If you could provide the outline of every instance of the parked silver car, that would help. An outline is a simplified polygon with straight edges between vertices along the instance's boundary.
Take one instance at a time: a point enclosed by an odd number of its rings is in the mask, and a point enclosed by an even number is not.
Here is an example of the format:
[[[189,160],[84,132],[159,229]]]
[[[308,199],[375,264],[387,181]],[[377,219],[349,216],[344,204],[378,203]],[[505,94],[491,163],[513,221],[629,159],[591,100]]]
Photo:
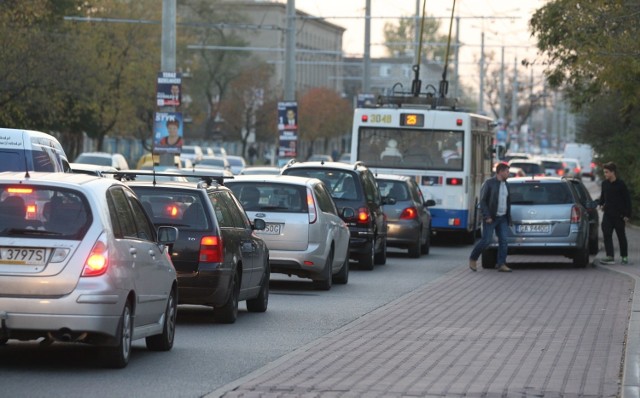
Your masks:
[[[349,265],[349,228],[342,219],[325,185],[319,179],[303,177],[285,176],[238,176],[233,180],[224,182],[239,200],[250,218],[264,219],[266,223],[266,230],[256,232],[264,239],[270,252],[271,271],[312,279],[319,290],[329,290],[334,282],[344,284],[348,283]],[[343,210],[347,217],[354,217],[355,209],[348,208]]]
[[[424,200],[421,190],[413,178],[405,176],[378,174],[376,178],[382,197],[392,199],[391,203],[383,204],[383,210],[387,218],[388,231],[387,236],[387,246],[407,248],[410,257],[417,258],[422,254],[428,254],[430,250],[431,228],[431,216],[427,206],[435,206],[435,200]]]
[[[596,203],[591,201],[583,205],[572,183],[567,179],[555,177],[521,177],[508,179],[512,222],[508,232],[508,254],[547,255],[562,255],[572,259],[575,266],[586,267],[589,261],[589,245],[590,221],[588,210],[596,208]],[[497,240],[494,236],[494,241],[482,255],[482,267],[487,268],[494,268],[497,260]]]
[[[71,173],[8,173],[0,173],[0,345],[15,339],[89,343],[100,347],[106,365],[120,369],[128,364],[133,340],[145,338],[147,347],[152,350],[165,351],[172,349],[176,322],[177,288],[176,273],[165,245],[174,242],[178,232],[174,227],[161,227],[156,231],[135,194],[122,183],[111,178]]]

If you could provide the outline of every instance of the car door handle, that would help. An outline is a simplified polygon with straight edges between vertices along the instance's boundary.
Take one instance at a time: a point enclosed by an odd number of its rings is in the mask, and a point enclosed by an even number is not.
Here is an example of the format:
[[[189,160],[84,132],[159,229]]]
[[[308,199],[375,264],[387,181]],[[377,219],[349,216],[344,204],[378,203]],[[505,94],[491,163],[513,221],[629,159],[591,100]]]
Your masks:
[[[155,252],[153,250],[149,250],[149,252],[148,252],[151,258],[154,259],[155,259],[156,255],[155,257]]]
[[[129,252],[133,257],[137,256],[137,249],[133,247],[132,246],[129,250]]]

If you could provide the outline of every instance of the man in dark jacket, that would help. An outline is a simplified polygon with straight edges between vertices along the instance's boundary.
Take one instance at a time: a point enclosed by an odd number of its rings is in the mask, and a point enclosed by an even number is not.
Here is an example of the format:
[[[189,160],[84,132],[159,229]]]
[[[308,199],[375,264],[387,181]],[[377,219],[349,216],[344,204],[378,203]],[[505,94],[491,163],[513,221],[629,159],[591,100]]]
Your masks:
[[[507,182],[506,181],[509,175],[509,165],[505,163],[499,163],[496,168],[496,172],[495,176],[485,181],[481,190],[480,204],[480,208],[483,219],[483,232],[482,239],[476,244],[471,253],[469,261],[469,266],[472,271],[477,271],[477,261],[480,256],[486,247],[489,246],[493,238],[494,229],[498,238],[498,254],[497,259],[498,271],[503,272],[511,272],[511,269],[506,265],[507,249],[507,236],[509,225],[511,224],[510,211],[510,202]]]
[[[599,200],[599,204],[603,211],[603,216],[601,226],[603,235],[606,257],[599,261],[603,264],[614,264],[613,231],[615,230],[618,240],[620,249],[621,261],[623,265],[628,264],[628,248],[625,230],[626,222],[631,218],[631,201],[629,192],[625,183],[621,179],[617,178],[617,167],[612,161],[603,165],[605,179],[601,185],[601,195]]]

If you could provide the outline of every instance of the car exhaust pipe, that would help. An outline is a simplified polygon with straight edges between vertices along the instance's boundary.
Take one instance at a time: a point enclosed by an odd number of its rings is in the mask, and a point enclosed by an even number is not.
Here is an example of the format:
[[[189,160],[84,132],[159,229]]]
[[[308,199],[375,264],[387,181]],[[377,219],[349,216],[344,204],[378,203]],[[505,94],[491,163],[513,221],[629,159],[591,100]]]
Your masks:
[[[49,340],[63,342],[75,342],[84,340],[88,335],[86,332],[80,333],[75,333],[67,329],[62,329],[55,332],[47,332],[47,336]]]

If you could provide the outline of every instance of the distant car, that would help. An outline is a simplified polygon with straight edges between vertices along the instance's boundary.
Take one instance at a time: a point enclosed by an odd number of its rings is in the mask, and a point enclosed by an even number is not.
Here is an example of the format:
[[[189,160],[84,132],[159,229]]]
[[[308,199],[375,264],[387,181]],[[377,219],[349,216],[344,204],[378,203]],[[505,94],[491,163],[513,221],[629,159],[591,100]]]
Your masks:
[[[504,155],[502,161],[508,162],[515,159],[531,159],[531,155],[527,153],[511,152],[509,152]]]
[[[356,217],[348,217],[343,213],[344,220],[349,227],[351,235],[350,244],[350,257],[358,262],[366,270],[372,270],[375,264],[385,264],[387,259],[387,222],[382,207],[385,202],[381,196],[373,173],[361,162],[350,164],[335,162],[293,162],[286,165],[281,174],[317,178],[323,181],[327,187],[340,212],[345,207],[350,207],[356,210]]]
[[[230,166],[230,168],[231,172],[235,175],[239,174],[246,166],[247,165],[246,161],[242,156],[228,155],[227,154],[226,158]]]
[[[348,283],[349,267],[349,228],[342,219],[325,185],[316,178],[282,176],[241,176],[225,182],[239,200],[250,218],[262,218],[266,223],[266,228],[257,234],[265,240],[269,249],[271,272],[282,273],[312,279],[316,289],[329,290],[334,282],[344,284]],[[342,214],[352,218],[356,212],[351,208],[344,208]]]
[[[529,159],[514,159],[509,162],[509,167],[516,167],[520,168],[525,172],[527,176],[533,176],[538,177],[545,176],[545,169],[541,161],[537,160]]]
[[[92,152],[83,152],[75,159],[74,163],[82,163],[98,165],[103,166],[110,166],[115,168],[118,170],[128,170],[129,166],[126,160],[123,155],[118,153]]]
[[[581,178],[583,175],[579,159],[569,158],[563,158],[564,165],[565,167],[565,171],[564,176],[570,177]]]
[[[117,169],[111,166],[102,166],[93,164],[79,163],[70,163],[71,171],[73,173],[85,174],[103,177],[112,177],[112,174],[104,174],[105,172],[109,173],[113,173],[118,171]]]
[[[202,157],[201,161],[196,164],[197,167],[202,168],[207,168],[222,169],[231,171],[231,167],[230,163],[226,157],[208,156],[208,155]]]
[[[180,158],[189,159],[196,166],[202,159],[204,155],[203,151],[201,147],[197,145],[183,145],[181,149]]]
[[[315,155],[311,155],[307,160],[308,161],[322,161],[329,162],[333,161],[333,159],[331,155],[325,154],[313,154]]]
[[[160,165],[160,155],[157,154],[153,155],[150,153],[144,153],[139,159],[136,165],[136,169],[140,170],[141,169],[151,169],[155,165]],[[182,167],[182,163],[183,159],[181,159],[178,155],[174,155],[173,160],[173,167],[180,168]],[[185,163],[185,165],[190,165],[187,167],[191,167],[189,162]]]
[[[587,202],[586,206],[582,204],[572,183],[566,179],[555,177],[522,177],[509,179],[509,188],[512,224],[508,232],[508,253],[540,256],[549,255],[562,255],[572,259],[575,266],[586,267],[589,261],[590,247],[590,223],[589,210],[597,207],[594,201]],[[496,268],[498,239],[494,237],[492,244],[482,254],[482,268]]]
[[[342,153],[337,160],[338,162],[351,163],[351,153],[349,152],[345,152],[347,153]]]
[[[377,174],[376,178],[382,196],[394,200],[384,205],[383,209],[387,219],[388,228],[387,239],[387,246],[407,248],[410,257],[417,258],[422,254],[428,254],[430,250],[431,232],[431,216],[427,206],[435,206],[435,200],[425,200],[419,187],[413,178],[404,176]]]
[[[239,301],[246,301],[248,312],[265,312],[268,306],[270,273],[268,249],[263,239],[256,235],[255,230],[265,230],[264,220],[258,219],[251,222],[240,204],[229,189],[215,182],[209,183],[149,182],[129,181],[128,185],[135,191],[147,213],[156,226],[172,226],[178,228],[180,234],[169,252],[178,276],[178,303],[213,307],[213,319],[220,323],[234,323],[237,319]]]
[[[238,174],[243,175],[279,175],[281,171],[280,167],[272,166],[249,166],[251,167],[246,167]]]
[[[215,146],[213,147],[209,147],[203,148],[204,155],[207,155],[221,157],[226,157],[227,155],[225,148],[219,146]]]
[[[0,267],[0,310],[2,314],[2,326],[0,330],[0,345],[13,339],[22,341],[42,339],[41,343],[62,342],[80,342],[98,346],[105,364],[115,368],[123,368],[129,363],[133,340],[145,337],[149,350],[168,351],[173,347],[176,319],[177,289],[176,272],[169,258],[167,245],[175,242],[177,231],[174,227],[154,227],[133,191],[117,180],[89,175],[65,173],[31,173],[27,179],[24,172],[3,173],[0,179],[0,237],[2,241]]]
[[[53,136],[49,134],[37,131],[20,129],[0,128],[0,172],[5,171],[24,171],[61,172],[68,172],[70,167],[67,156],[58,140]]]
[[[517,177],[522,177],[526,176],[526,173],[521,168],[517,167],[510,167],[509,170],[509,174],[508,178]]]
[[[546,176],[561,177],[565,175],[566,166],[562,159],[558,158],[541,157],[537,159],[541,162],[544,168]]]

